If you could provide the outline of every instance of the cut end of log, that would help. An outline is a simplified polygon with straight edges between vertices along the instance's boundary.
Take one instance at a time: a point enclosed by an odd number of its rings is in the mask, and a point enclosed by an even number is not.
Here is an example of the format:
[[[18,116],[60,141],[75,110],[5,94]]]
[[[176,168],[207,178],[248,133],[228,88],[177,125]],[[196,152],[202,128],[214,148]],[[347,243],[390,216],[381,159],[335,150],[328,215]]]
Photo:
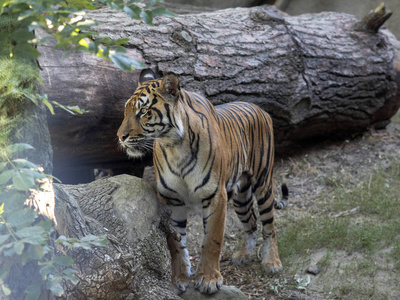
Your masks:
[[[384,3],[382,2],[375,10],[371,10],[368,15],[367,15],[359,22],[355,24],[355,30],[360,31],[366,31],[374,33],[378,32],[378,31],[383,24],[391,17],[392,13],[392,11],[386,11],[386,8]]]

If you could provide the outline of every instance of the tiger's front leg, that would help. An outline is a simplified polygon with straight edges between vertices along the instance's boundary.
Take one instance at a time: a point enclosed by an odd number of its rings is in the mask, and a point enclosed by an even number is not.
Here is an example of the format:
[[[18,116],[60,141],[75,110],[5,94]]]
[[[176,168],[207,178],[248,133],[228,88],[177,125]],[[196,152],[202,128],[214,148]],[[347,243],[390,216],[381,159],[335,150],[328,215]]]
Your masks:
[[[202,202],[203,208],[204,239],[203,241],[201,257],[195,276],[195,288],[199,290],[202,293],[212,294],[219,290],[223,283],[223,278],[220,272],[220,257],[224,234],[226,211],[227,195],[224,188],[219,191],[214,198]]]
[[[184,292],[189,284],[190,280],[191,270],[190,272],[191,266],[188,251],[186,247],[186,234],[187,214],[186,207],[182,202],[182,205],[176,206],[168,206],[171,210],[171,220],[172,224],[180,235],[182,240],[176,241],[170,234],[167,238],[168,247],[170,251],[171,257],[171,281],[176,294]]]

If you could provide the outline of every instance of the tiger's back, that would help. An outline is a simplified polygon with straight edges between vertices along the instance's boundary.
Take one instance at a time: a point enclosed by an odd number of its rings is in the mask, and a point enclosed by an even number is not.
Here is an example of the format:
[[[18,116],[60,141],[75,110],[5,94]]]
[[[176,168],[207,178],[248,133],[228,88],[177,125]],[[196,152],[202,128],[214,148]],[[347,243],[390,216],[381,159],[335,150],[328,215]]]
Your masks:
[[[227,104],[219,105],[215,107],[218,117],[218,121],[220,129],[223,133],[225,147],[231,150],[227,154],[227,172],[230,176],[227,182],[227,191],[230,192],[238,181],[241,174],[245,172],[264,181],[269,180],[263,175],[272,174],[272,170],[274,157],[274,146],[272,121],[268,113],[262,110],[256,105],[244,102],[232,102]],[[268,170],[261,174],[264,169]]]

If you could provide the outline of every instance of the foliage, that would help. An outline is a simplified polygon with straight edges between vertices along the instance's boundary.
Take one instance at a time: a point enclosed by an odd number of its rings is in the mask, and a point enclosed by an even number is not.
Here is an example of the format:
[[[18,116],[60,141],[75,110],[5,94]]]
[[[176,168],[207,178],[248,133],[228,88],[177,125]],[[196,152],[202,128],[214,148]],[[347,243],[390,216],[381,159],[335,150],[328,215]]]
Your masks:
[[[136,0],[97,0],[93,1],[85,0],[64,1],[58,0],[1,0],[0,4],[1,26],[9,28],[0,41],[0,54],[5,54],[10,57],[37,58],[40,53],[32,45],[45,43],[50,37],[45,37],[38,41],[32,32],[38,28],[45,28],[56,41],[55,48],[67,49],[69,53],[74,50],[92,53],[107,60],[113,61],[115,65],[124,70],[129,70],[146,67],[143,63],[136,61],[126,55],[126,49],[122,46],[127,43],[129,39],[122,39],[114,40],[108,37],[99,36],[93,28],[100,24],[95,20],[86,18],[85,10],[93,10],[102,5],[107,5],[113,9],[124,10],[132,19],[141,20],[148,24],[152,24],[154,16],[173,15],[169,10],[159,7],[154,9],[154,5],[161,2],[161,0],[152,0],[141,3]],[[16,31],[13,24],[16,19],[19,25]]]
[[[12,270],[13,266],[24,266],[33,262],[40,265],[39,273],[43,281],[39,281],[26,287],[26,299],[38,299],[41,292],[41,285],[45,285],[54,295],[60,296],[64,293],[61,283],[64,278],[75,284],[77,280],[74,275],[76,271],[69,267],[73,264],[72,258],[65,256],[57,256],[52,258],[50,254],[55,253],[52,223],[42,218],[30,207],[25,206],[28,191],[35,189],[40,189],[39,185],[46,177],[35,164],[21,158],[12,158],[22,151],[33,150],[30,145],[19,143],[6,147],[5,152],[9,154],[0,164],[0,261],[0,273],[1,293],[5,296],[11,295],[11,289],[4,282]],[[56,241],[73,248],[79,247],[90,250],[91,245],[99,246],[104,245],[107,240],[103,237],[87,236],[80,240],[76,239],[68,239],[60,236]]]
[[[90,235],[80,239],[61,237],[54,238],[54,229],[51,222],[39,215],[31,208],[26,206],[27,199],[33,190],[40,190],[41,183],[48,178],[37,166],[21,156],[21,152],[33,151],[32,146],[23,143],[13,144],[9,138],[17,133],[20,115],[28,99],[37,104],[44,103],[50,112],[54,113],[53,105],[74,113],[83,114],[85,110],[75,106],[64,106],[37,93],[36,84],[41,81],[37,66],[33,63],[40,54],[35,46],[45,43],[50,38],[55,41],[54,47],[66,49],[68,54],[72,51],[84,51],[114,62],[122,70],[131,70],[145,67],[142,63],[133,60],[127,56],[123,45],[127,43],[127,39],[114,40],[99,36],[93,28],[100,24],[95,20],[87,19],[85,11],[90,10],[106,5],[114,9],[124,10],[131,18],[152,24],[154,16],[173,15],[167,9],[152,7],[161,0],[152,0],[142,3],[136,0],[73,0],[69,1],[55,0],[0,0],[0,175],[0,298],[7,296],[29,299],[39,299],[43,289],[48,289],[56,296],[61,296],[64,292],[62,285],[63,280],[68,280],[73,284],[77,283],[75,272],[71,267],[73,259],[67,256],[52,256],[55,252],[55,244],[58,243],[64,247],[90,249],[94,246],[102,246],[108,241],[104,238]],[[24,266],[39,265],[38,274],[31,274],[31,284],[19,291],[19,282],[10,282],[10,277],[14,276],[15,270],[23,270]],[[33,31],[41,27],[49,32],[50,36],[37,41]]]

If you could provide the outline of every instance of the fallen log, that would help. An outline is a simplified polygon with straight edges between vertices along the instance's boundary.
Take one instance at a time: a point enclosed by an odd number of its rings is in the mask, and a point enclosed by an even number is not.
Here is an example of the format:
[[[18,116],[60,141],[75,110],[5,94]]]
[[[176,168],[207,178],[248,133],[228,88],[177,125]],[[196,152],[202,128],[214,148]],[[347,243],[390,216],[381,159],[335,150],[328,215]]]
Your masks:
[[[172,71],[179,75],[182,87],[188,90],[201,92],[216,105],[236,100],[252,102],[269,112],[273,118],[278,153],[294,143],[321,136],[328,137],[334,134],[348,134],[360,132],[372,126],[384,128],[400,106],[400,76],[399,43],[390,32],[379,28],[389,15],[380,11],[381,18],[368,17],[361,20],[352,15],[329,12],[296,16],[287,16],[268,5],[254,8],[239,8],[176,16],[172,18],[157,18],[152,26],[131,20],[122,13],[103,8],[88,14],[102,23],[97,29],[101,34],[114,38],[129,37],[127,46],[129,55],[149,65],[159,74]],[[120,71],[110,63],[83,53],[75,53],[61,61],[64,51],[48,49],[44,45],[39,61],[42,71],[45,92],[50,98],[64,104],[76,104],[92,112],[82,116],[73,116],[60,112],[48,118],[54,152],[54,168],[67,170],[78,165],[105,168],[127,166],[125,155],[117,149],[115,133],[123,117],[124,104],[136,88],[139,71],[129,73]]]

